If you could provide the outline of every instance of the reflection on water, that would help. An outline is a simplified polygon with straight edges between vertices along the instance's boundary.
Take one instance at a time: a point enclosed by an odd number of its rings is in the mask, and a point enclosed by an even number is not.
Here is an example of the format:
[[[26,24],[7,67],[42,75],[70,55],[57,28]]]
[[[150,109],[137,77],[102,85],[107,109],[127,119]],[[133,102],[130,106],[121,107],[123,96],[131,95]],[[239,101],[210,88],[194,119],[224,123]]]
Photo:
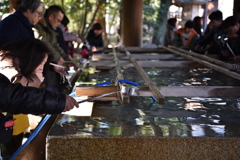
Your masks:
[[[108,103],[95,103],[93,111],[92,117],[78,117],[66,115],[61,115],[54,124],[50,132],[49,136],[65,136],[67,135],[100,137],[105,136],[113,136],[142,137],[146,136],[167,137],[240,137],[240,98],[224,98],[226,97],[210,98],[197,97],[191,98],[167,97],[164,105],[154,103],[150,97],[130,97],[130,104],[121,104],[117,101],[113,101]],[[235,86],[239,86],[239,80],[237,80],[207,68],[193,68],[195,69],[183,68],[181,70],[174,68],[149,68],[144,69],[151,79],[155,82],[157,86],[223,86],[228,85]],[[145,84],[134,68],[125,68],[123,72],[125,79],[129,80],[144,86]],[[116,76],[116,70],[111,70],[109,71],[103,71],[98,75],[98,79],[92,80],[101,83],[106,81],[113,80]]]
[[[208,137],[240,137],[240,114],[239,109],[235,104],[238,102],[233,99],[220,99],[225,102],[225,104],[213,103],[213,98],[209,101],[194,100],[193,102],[189,102],[187,98],[167,98],[167,102],[164,106],[156,103],[147,103],[150,98],[144,97],[131,97],[131,104],[120,104],[116,102],[108,104],[95,104],[92,117],[78,117],[66,115],[62,115],[57,120],[51,131],[50,135],[60,135],[64,136],[73,134],[77,136],[134,136],[138,137],[145,136],[176,137],[199,137],[203,136]],[[215,100],[219,102],[220,98]]]

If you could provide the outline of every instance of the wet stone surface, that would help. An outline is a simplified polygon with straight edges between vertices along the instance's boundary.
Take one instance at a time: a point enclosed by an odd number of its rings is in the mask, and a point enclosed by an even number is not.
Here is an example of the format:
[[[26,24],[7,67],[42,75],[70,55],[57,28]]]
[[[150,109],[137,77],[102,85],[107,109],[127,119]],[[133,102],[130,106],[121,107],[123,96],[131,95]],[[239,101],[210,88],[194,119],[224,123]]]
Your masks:
[[[163,105],[155,103],[151,97],[130,97],[130,104],[122,104],[118,101],[106,102],[94,102],[92,117],[81,117],[66,115],[59,115],[52,127],[47,137],[47,160],[83,159],[84,160],[89,159],[100,160],[105,159],[116,160],[120,160],[124,159],[129,160],[183,159],[216,159],[220,160],[231,159],[240,159],[240,98],[212,97],[207,98],[199,97],[166,97],[166,103]],[[156,86],[240,86],[239,80],[230,77],[205,67],[199,67],[197,68],[144,68],[145,71],[156,84]],[[123,68],[122,71],[125,79],[137,83],[142,86],[147,86],[134,68]],[[96,79],[91,79],[92,82],[102,83],[108,81],[115,80],[116,74],[115,70],[102,71],[98,74]]]
[[[190,98],[188,97],[166,97],[166,103],[163,105],[155,103],[150,97],[130,97],[130,104],[122,104],[118,101],[106,102],[96,102],[93,108],[92,117],[80,117],[65,115],[60,115],[50,131],[49,136],[62,136],[64,137],[68,135],[79,137],[85,136],[96,137],[182,137],[240,137],[240,98],[209,97],[211,98],[195,97]],[[145,71],[156,84],[158,86],[240,86],[239,80],[230,77],[208,68],[203,67],[201,68],[144,68]],[[124,68],[122,71],[125,79],[139,84],[145,87],[145,83],[134,68]],[[112,80],[116,77],[116,70],[111,70],[109,71],[102,71],[98,76],[98,80],[91,80],[100,83]]]

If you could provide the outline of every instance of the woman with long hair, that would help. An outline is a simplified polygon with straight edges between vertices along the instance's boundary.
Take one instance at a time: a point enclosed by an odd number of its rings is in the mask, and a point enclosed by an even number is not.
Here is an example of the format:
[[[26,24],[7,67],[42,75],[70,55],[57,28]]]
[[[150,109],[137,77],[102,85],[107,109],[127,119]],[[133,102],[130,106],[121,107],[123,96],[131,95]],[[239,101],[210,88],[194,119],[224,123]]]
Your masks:
[[[195,16],[193,20],[194,24],[194,29],[198,34],[200,37],[201,39],[203,35],[202,34],[202,17],[196,16],[196,18]]]
[[[45,44],[39,40],[32,38],[24,38],[19,40],[12,43],[7,44],[0,49],[0,73],[4,75],[13,83],[20,83],[24,86],[29,86],[39,88],[42,83],[44,83],[44,78],[47,74],[49,62],[49,51]],[[19,114],[17,115],[13,115],[14,120],[13,135],[11,141],[4,144],[3,145],[5,149],[2,153],[5,157],[11,156],[22,144],[24,132],[29,126],[28,116],[23,114]]]
[[[49,51],[45,44],[39,40],[37,40],[33,38],[24,38],[15,42],[8,44],[4,46],[0,49],[0,72],[10,79],[9,80],[13,83],[20,83],[25,86],[28,86],[39,87],[41,83],[44,79],[44,76],[46,76],[47,66],[50,64],[45,62],[49,62]]]

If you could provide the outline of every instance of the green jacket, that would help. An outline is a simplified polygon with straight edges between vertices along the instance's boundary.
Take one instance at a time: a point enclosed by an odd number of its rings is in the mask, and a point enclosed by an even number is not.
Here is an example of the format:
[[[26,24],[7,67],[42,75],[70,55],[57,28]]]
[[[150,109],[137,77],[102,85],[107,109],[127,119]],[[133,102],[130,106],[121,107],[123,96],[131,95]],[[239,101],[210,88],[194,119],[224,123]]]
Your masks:
[[[55,33],[54,29],[53,29],[42,20],[38,24],[34,26],[34,34],[35,38],[42,40],[47,46],[49,49],[51,53],[50,53],[53,57],[53,61],[58,62],[61,56],[64,60],[68,61],[72,61],[71,60],[69,57],[58,44],[56,36],[57,36],[57,33]]]

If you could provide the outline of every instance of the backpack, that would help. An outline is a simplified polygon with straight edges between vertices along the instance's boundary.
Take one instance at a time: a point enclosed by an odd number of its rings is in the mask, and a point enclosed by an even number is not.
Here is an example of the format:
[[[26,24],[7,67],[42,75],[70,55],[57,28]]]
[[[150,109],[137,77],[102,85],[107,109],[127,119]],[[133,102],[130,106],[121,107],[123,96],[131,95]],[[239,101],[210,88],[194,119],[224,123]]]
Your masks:
[[[12,114],[7,113],[7,115],[4,115],[4,114],[0,112],[0,143],[5,143],[11,140],[13,131],[13,127],[14,123],[13,116]]]

